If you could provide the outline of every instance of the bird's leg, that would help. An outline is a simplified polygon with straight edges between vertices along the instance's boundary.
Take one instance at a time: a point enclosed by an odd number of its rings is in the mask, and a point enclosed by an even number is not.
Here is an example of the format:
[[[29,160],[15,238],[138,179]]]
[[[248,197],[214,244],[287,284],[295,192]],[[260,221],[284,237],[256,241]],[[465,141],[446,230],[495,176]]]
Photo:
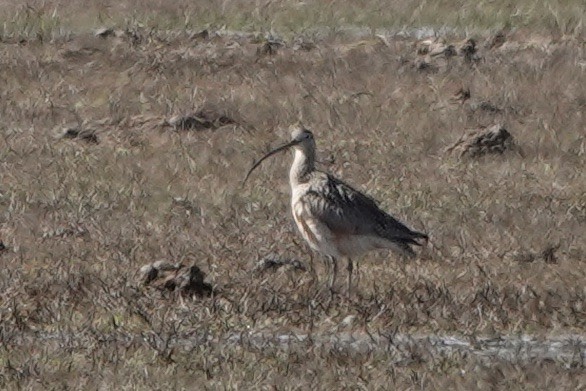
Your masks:
[[[330,274],[330,278],[329,285],[330,291],[332,291],[334,286],[337,274],[337,261],[334,257],[330,256],[329,259],[332,265],[332,273]]]
[[[325,269],[326,267],[325,274],[328,278],[328,282],[330,280],[331,270],[331,260],[329,256],[326,256],[325,259]],[[323,283],[325,284],[324,280],[317,280],[321,283]]]
[[[353,267],[353,263],[351,259],[352,258],[348,258],[347,270],[348,272],[348,290],[347,294],[349,298],[351,294],[351,286]]]
[[[314,251],[310,252],[310,271],[312,279],[314,284],[319,281],[315,267],[314,260],[313,252]]]

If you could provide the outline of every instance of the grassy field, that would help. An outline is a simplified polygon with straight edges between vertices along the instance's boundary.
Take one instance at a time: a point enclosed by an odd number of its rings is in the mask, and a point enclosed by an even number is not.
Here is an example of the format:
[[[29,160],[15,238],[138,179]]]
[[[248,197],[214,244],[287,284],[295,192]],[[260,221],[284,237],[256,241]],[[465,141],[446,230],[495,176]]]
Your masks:
[[[584,34],[584,8],[582,0],[483,0],[474,2],[447,0],[418,2],[399,0],[352,1],[342,0],[321,1],[317,0],[299,1],[278,0],[272,1],[249,1],[227,0],[223,1],[155,0],[93,1],[29,1],[24,4],[7,0],[0,0],[0,15],[4,23],[0,26],[2,35],[42,35],[46,37],[84,31],[91,27],[100,27],[104,25],[139,25],[145,28],[167,29],[212,27],[251,31],[275,30],[282,34],[292,34],[324,27],[335,31],[346,26],[358,26],[374,29],[379,28],[396,29],[411,27],[431,26],[437,28],[444,27],[470,32],[480,32],[491,29],[508,28],[526,28],[534,32],[553,34]]]
[[[234,335],[298,333],[317,337],[343,332],[364,335],[455,335],[465,338],[529,335],[540,339],[569,335],[585,336],[586,318],[586,55],[583,6],[580,1],[462,2],[347,2],[173,2],[30,2],[28,7],[0,1],[0,210],[0,389],[424,389],[586,389],[583,352],[570,360],[484,358],[462,354],[435,355],[416,345],[399,356],[389,348],[359,350],[307,342],[286,348],[231,340]],[[359,261],[355,294],[330,296],[325,287],[325,268],[320,257],[311,253],[297,233],[289,212],[288,155],[264,165],[244,187],[241,180],[255,158],[289,138],[287,127],[300,119],[316,134],[321,166],[379,200],[384,208],[432,237],[416,260],[405,262],[388,253],[372,253]],[[138,269],[157,260],[198,265],[215,291],[211,297],[183,298],[142,285]],[[462,160],[445,151],[468,130],[497,123],[505,125],[522,151]],[[475,38],[478,50],[473,58],[419,55],[413,38],[393,36],[388,32],[424,26],[453,28],[447,41]],[[164,124],[167,119],[199,110],[234,120],[232,124],[200,130],[177,130]],[[215,34],[219,27],[254,32],[274,31],[287,39],[269,50],[263,35]],[[297,260],[305,267],[258,271],[257,262],[267,257]],[[336,32],[340,25],[389,30],[384,37]],[[117,27],[122,33],[100,38],[92,33],[99,26]],[[503,45],[490,45],[496,31],[502,31]],[[461,89],[471,91],[468,101],[455,99]],[[208,27],[210,35],[192,33]],[[337,291],[343,293],[344,270]],[[328,33],[316,35],[317,25]]]

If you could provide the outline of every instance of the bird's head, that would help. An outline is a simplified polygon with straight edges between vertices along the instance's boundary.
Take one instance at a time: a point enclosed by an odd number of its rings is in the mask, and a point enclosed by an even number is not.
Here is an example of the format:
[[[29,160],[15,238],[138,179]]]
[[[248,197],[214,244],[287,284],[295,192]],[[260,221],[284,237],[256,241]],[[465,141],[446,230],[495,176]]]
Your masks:
[[[265,155],[253,165],[245,177],[244,182],[245,182],[254,170],[267,158],[279,152],[292,148],[303,151],[306,155],[311,155],[315,153],[315,141],[313,135],[313,133],[302,125],[298,123],[290,127],[291,141],[272,150]]]
[[[291,143],[285,144],[296,149],[300,149],[307,153],[312,153],[315,149],[315,140],[312,132],[308,129],[304,127],[300,124],[290,126],[291,139]]]

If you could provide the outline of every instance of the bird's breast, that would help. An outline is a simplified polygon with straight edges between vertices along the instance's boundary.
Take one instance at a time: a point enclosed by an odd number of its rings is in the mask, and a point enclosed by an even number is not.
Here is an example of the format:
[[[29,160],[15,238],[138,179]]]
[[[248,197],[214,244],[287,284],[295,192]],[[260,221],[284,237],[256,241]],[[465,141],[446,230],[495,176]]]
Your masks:
[[[294,213],[294,218],[296,222],[298,228],[300,232],[303,237],[314,250],[320,251],[320,241],[318,238],[319,232],[315,232],[312,226],[313,226],[312,222],[303,216]]]
[[[337,257],[341,256],[338,247],[338,239],[328,226],[316,216],[312,215],[308,206],[301,201],[292,203],[293,214],[296,224],[300,232],[303,237],[313,250],[317,251],[325,255]]]

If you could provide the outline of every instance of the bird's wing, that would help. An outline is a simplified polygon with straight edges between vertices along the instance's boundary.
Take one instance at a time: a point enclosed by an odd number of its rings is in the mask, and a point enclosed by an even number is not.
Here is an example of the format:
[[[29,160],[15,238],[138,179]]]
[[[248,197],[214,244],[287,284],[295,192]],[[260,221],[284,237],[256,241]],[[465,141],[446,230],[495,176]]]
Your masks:
[[[335,233],[346,234],[383,237],[390,240],[404,241],[410,244],[417,244],[414,239],[427,237],[425,235],[411,230],[402,223],[379,208],[375,200],[353,188],[335,177],[321,172],[322,178],[309,188],[302,198],[310,213],[324,223]]]

